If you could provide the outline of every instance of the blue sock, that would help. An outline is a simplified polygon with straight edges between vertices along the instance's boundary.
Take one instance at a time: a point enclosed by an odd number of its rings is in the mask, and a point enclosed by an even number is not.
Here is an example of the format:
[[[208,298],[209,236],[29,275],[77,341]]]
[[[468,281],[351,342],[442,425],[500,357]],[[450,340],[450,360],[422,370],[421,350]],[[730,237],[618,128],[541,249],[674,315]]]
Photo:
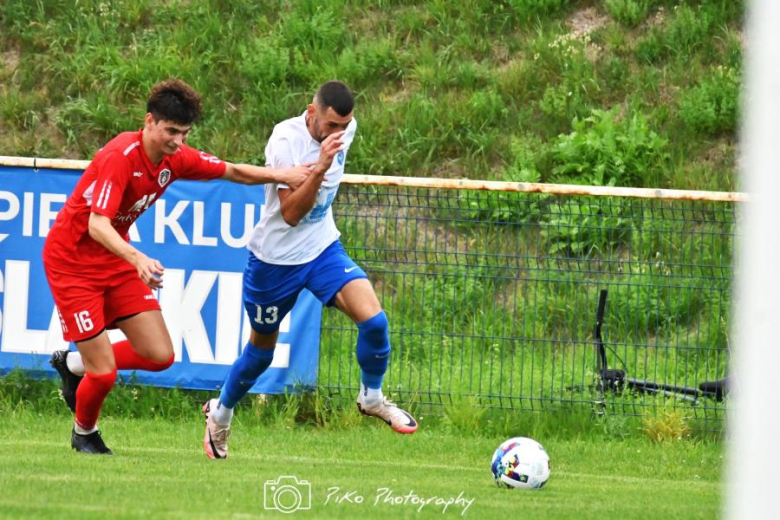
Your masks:
[[[260,375],[270,366],[274,354],[274,350],[262,349],[247,343],[241,356],[235,361],[225,382],[222,388],[219,399],[223,406],[233,409],[238,402],[251,388],[256,382]]]
[[[361,368],[361,381],[368,388],[377,389],[381,388],[384,375],[387,370],[391,347],[389,342],[388,321],[385,312],[380,310],[380,313],[365,321],[357,324],[358,330],[357,347],[356,351],[358,363]]]

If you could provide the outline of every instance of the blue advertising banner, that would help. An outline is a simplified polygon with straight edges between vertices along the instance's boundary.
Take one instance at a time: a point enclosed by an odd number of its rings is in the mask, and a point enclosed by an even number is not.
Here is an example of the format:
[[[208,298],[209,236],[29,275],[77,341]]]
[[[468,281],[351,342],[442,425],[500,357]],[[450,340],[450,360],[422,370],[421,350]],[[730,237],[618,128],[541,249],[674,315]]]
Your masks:
[[[157,294],[173,343],[176,361],[170,369],[157,373],[138,371],[137,382],[158,386],[194,389],[214,389],[220,385],[248,339],[250,327],[242,302],[242,276],[248,253],[245,245],[260,215],[264,194],[262,186],[247,187],[223,181],[200,182],[177,180],[131,229],[131,242],[150,257],[160,260],[165,268],[164,287]],[[37,371],[52,371],[47,362],[53,350],[68,348],[62,337],[59,321],[43,270],[41,255],[44,240],[57,214],[79,178],[82,171],[0,167],[0,374],[16,368]],[[282,321],[273,363],[251,391],[265,393],[282,393],[298,386],[314,386],[316,381],[322,306],[308,291],[304,291],[290,314]],[[113,341],[123,338],[120,331],[109,331]]]

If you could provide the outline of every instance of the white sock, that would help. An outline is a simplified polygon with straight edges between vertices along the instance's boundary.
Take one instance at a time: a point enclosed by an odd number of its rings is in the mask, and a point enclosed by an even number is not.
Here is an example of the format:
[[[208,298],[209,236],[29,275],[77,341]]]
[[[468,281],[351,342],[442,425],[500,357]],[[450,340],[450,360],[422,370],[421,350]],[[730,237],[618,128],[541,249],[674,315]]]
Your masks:
[[[361,387],[360,389],[361,393],[364,397],[364,402],[367,404],[375,404],[381,401],[383,397],[383,394],[381,388],[378,389],[374,389],[366,387],[361,382]]]
[[[85,429],[79,426],[76,422],[74,428],[77,434],[81,435],[85,435],[90,434],[96,431],[97,431],[97,425],[95,425],[92,429],[88,430]]]
[[[66,364],[69,371],[74,374],[78,376],[85,376],[85,368],[80,352],[69,352],[66,358]]]
[[[224,427],[229,427],[232,420],[234,408],[229,408],[221,404],[217,398],[217,406],[211,410],[210,415],[217,424]]]

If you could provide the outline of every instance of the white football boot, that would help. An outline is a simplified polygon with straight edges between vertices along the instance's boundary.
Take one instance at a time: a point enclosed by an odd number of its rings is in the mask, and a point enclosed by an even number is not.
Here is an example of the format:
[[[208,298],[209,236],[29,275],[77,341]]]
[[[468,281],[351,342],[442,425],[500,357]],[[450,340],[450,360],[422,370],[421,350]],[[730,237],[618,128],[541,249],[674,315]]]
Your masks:
[[[399,433],[406,434],[412,434],[417,430],[418,425],[414,418],[408,413],[400,408],[390,400],[383,396],[379,400],[374,403],[366,403],[366,391],[362,384],[357,400],[357,407],[361,414],[368,416],[373,416],[379,418],[389,425],[390,428]]]
[[[228,441],[230,434],[230,426],[222,426],[216,423],[211,416],[211,412],[212,408],[216,408],[218,404],[218,399],[211,399],[204,404],[203,411],[206,416],[206,425],[205,434],[203,442],[203,448],[208,457],[214,459],[220,459],[227,458],[228,454]]]

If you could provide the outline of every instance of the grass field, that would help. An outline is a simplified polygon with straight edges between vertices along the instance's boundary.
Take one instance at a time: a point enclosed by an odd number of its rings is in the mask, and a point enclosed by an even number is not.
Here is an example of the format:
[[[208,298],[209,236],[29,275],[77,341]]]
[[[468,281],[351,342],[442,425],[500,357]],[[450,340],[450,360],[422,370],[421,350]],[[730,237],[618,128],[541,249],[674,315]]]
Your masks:
[[[304,426],[263,426],[254,421],[243,422],[237,415],[229,460],[208,460],[200,448],[204,423],[193,413],[190,419],[129,419],[107,416],[100,425],[114,458],[78,455],[69,448],[70,419],[62,414],[40,413],[24,409],[7,413],[0,426],[0,516],[18,518],[258,518],[291,517],[264,507],[265,482],[290,475],[311,483],[311,510],[295,510],[293,517],[324,518],[439,518],[444,517],[489,518],[637,518],[691,519],[719,517],[721,498],[722,443],[687,440],[655,444],[640,436],[619,441],[572,435],[540,439],[552,457],[553,472],[547,486],[539,491],[497,489],[490,476],[489,459],[502,438],[451,432],[439,425],[424,428],[412,436],[400,436],[369,420],[348,429],[335,430]],[[292,507],[293,494],[277,495],[282,506]],[[435,499],[457,500],[446,508]],[[421,508],[416,499],[434,499]]]

